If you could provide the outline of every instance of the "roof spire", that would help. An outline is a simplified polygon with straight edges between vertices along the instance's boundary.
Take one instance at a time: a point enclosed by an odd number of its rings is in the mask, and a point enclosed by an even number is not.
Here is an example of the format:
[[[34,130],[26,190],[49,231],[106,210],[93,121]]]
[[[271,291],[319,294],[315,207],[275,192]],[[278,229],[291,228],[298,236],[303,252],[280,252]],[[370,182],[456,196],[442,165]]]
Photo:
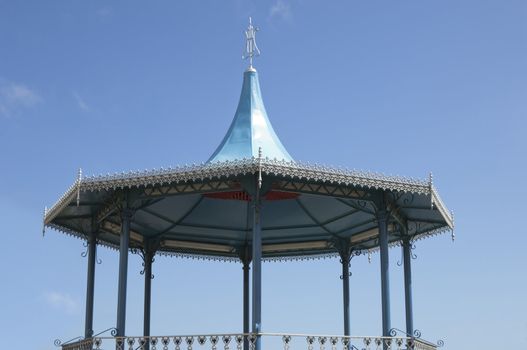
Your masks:
[[[256,43],[256,32],[259,31],[259,28],[253,26],[251,17],[249,17],[249,24],[245,32],[246,42],[244,52],[241,59],[245,59],[249,58],[249,65],[248,70],[254,70],[252,65],[253,61],[253,57],[260,56],[260,51]]]

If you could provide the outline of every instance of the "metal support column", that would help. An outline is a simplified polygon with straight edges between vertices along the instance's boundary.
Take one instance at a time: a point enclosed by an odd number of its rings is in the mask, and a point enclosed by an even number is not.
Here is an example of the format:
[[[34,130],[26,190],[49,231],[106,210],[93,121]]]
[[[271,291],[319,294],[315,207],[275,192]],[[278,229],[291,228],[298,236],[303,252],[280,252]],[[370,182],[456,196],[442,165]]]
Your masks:
[[[88,338],[92,337],[93,333],[93,323],[94,301],[94,291],[95,275],[96,253],[96,233],[92,232],[89,236],[87,242],[88,246],[87,247],[88,260],[87,277],[86,301],[85,322],[85,333],[84,337]]]
[[[389,266],[388,237],[388,215],[385,208],[384,201],[382,207],[378,210],[377,215],[379,234],[380,256],[381,280],[381,290],[382,312],[382,324],[383,336],[390,336],[391,325],[390,314]]]
[[[252,272],[252,332],[257,334],[262,332],[261,325],[261,302],[262,298],[261,287],[261,269],[262,249],[261,226],[261,217],[260,219],[261,204],[258,195],[254,203],[253,228],[252,251],[252,263],[253,267]],[[261,338],[257,336],[255,350],[261,350]]]
[[[151,306],[151,282],[153,277],[152,274],[152,266],[154,255],[154,251],[150,248],[149,244],[147,244],[144,251],[144,272],[143,270],[144,276],[144,324],[143,335],[146,337],[150,337]],[[144,346],[144,350],[149,350],[149,339],[147,339],[147,342]]]
[[[411,248],[411,243],[407,238],[403,240],[402,248],[403,252],[404,270],[405,296],[406,327],[406,333],[410,336],[412,336],[414,331],[413,324],[413,318],[412,295],[412,287],[411,264],[412,255]]]
[[[119,261],[118,299],[117,308],[117,322],[116,326],[117,330],[117,336],[125,336],[126,306],[127,284],[128,262],[128,255],[130,236],[130,224],[133,213],[130,209],[126,208],[122,210],[121,217],[122,220],[121,225]]]
[[[249,287],[250,279],[250,259],[245,258],[243,262],[243,333],[248,334],[250,331],[250,309],[249,311],[250,303],[250,285]],[[249,350],[249,343],[247,338],[244,338],[244,350]]]
[[[348,246],[340,254],[341,258],[342,270],[342,274],[341,278],[343,283],[342,287],[343,289],[343,306],[344,328],[344,335],[349,337],[350,333],[350,293],[349,282],[350,272],[349,268],[351,255]]]

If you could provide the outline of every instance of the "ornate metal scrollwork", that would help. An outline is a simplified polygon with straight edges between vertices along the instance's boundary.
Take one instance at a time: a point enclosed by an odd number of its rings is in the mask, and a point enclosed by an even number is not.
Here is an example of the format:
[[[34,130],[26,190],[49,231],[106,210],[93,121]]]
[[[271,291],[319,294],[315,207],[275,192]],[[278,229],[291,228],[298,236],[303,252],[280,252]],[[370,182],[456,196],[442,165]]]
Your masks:
[[[237,348],[237,350],[241,350],[242,349],[242,345],[245,337],[243,336],[245,335],[236,335],[235,340]],[[225,339],[224,342],[225,344]],[[227,350],[227,348],[225,349]]]
[[[60,347],[65,345],[76,341],[80,341],[84,339],[84,337],[80,336],[73,338],[64,342],[63,343],[60,339],[56,339],[54,340],[54,344],[56,347]]]
[[[336,350],[336,345],[338,342],[338,337],[330,337],[330,342],[332,346],[332,350]]]
[[[343,337],[341,340],[341,341],[343,345],[343,350],[347,350],[349,349],[350,339],[346,337]]]
[[[250,334],[248,338],[249,342],[249,346],[251,350],[254,350],[256,347],[257,335],[253,333],[251,334]]]
[[[81,257],[83,257],[84,258],[88,256],[89,245],[90,244],[86,241],[83,242],[83,247],[85,247],[85,250],[81,253]],[[98,265],[102,264],[102,259],[98,258],[98,254],[96,251],[96,259],[95,257],[96,262]],[[95,244],[99,244],[99,241],[96,241]]]
[[[412,252],[416,249],[416,245],[413,243],[407,243],[410,244],[410,256],[412,260],[413,260],[417,259],[417,255],[414,253]],[[396,262],[397,266],[402,266],[403,257],[401,257],[401,259]]]
[[[207,340],[206,336],[198,336],[198,341],[199,345],[203,346],[206,342],[206,338]]]
[[[194,341],[194,337],[190,336],[186,336],[188,337],[185,337],[185,341],[187,345],[187,350],[192,350],[192,346]]]
[[[231,336],[222,336],[222,341],[224,345],[224,350],[229,350],[229,344],[231,340]],[[216,349],[216,345],[219,340],[220,339],[216,336],[211,336],[210,340],[213,345],[213,349],[215,350]]]
[[[406,205],[411,205],[414,201],[415,197],[414,193],[408,193],[406,197],[403,200],[403,204]]]
[[[440,340],[437,341],[437,346],[439,347],[443,347],[444,345],[444,341],[440,339]]]
[[[325,345],[327,341],[327,337],[325,337],[321,336],[323,337],[318,337],[318,342],[320,345],[320,350],[325,350]]]
[[[397,328],[392,328],[389,333],[391,337],[395,337],[399,333],[406,335],[407,337],[420,338],[421,336],[421,331],[417,329],[414,330],[413,334],[409,334],[402,330]]]
[[[219,337],[217,336],[210,336],[210,341],[212,345],[212,350],[216,350],[217,348],[217,344],[219,340]]]
[[[151,337],[150,339],[150,343],[152,346],[151,350],[156,350],[156,346],[158,342],[158,338],[156,337]]]
[[[135,338],[131,337],[127,338],[126,340],[129,347],[129,350],[134,350]]]
[[[306,340],[308,344],[308,350],[313,350],[313,345],[315,341],[315,337],[313,336],[308,336],[307,335]]]
[[[101,331],[91,337],[96,337],[105,333],[110,332],[111,336],[115,337],[117,334],[117,328],[113,327],[111,327],[106,329],[102,331]]]
[[[173,341],[176,347],[175,348],[176,350],[180,350],[180,347],[182,343],[182,338],[179,336],[173,338]]]
[[[81,253],[81,257],[85,258],[88,254],[88,249],[89,245],[87,241],[85,241],[81,244],[83,244],[83,247],[87,248]]]
[[[170,338],[168,337],[162,337],[161,339],[161,343],[163,346],[163,350],[168,350],[168,346],[170,342]]]
[[[282,339],[284,346],[284,350],[288,350],[289,348],[289,344],[291,340],[291,336],[287,335],[284,335],[282,338]]]

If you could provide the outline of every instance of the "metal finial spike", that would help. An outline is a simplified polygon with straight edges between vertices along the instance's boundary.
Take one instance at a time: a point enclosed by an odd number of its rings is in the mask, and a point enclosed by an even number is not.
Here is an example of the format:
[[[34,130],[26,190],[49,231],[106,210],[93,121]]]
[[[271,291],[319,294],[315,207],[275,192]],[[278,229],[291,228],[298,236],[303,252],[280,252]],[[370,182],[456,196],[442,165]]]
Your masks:
[[[262,183],[262,173],[261,169],[262,151],[262,147],[259,147],[258,154],[258,188],[261,189]]]
[[[80,167],[78,171],[77,184],[77,195],[76,202],[77,208],[80,204],[80,188],[82,180],[82,170]]]
[[[44,210],[43,221],[42,234],[43,238],[45,235],[45,230],[46,226],[45,225],[45,221],[48,210],[47,206],[45,206]]]
[[[455,235],[454,226],[455,228],[454,219],[454,213],[455,212],[451,211],[452,223],[451,238],[453,243],[455,240]]]
[[[430,198],[430,207],[432,211],[434,208],[433,184],[433,175],[431,171],[429,174],[429,180]]]
[[[244,52],[242,55],[242,59],[246,59],[249,58],[249,69],[252,69],[253,57],[260,56],[260,51],[256,43],[256,32],[259,31],[259,28],[253,26],[251,17],[249,17],[249,24],[245,33],[245,40],[246,40]]]

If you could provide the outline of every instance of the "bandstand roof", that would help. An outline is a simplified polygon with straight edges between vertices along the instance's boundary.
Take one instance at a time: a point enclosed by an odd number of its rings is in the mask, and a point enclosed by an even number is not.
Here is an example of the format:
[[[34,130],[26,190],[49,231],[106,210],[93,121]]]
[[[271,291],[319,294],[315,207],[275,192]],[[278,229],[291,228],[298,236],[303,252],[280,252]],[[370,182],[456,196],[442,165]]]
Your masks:
[[[119,247],[120,232],[120,209],[125,206],[135,210],[131,225],[131,248],[142,248],[149,242],[157,242],[159,254],[227,259],[238,259],[247,246],[251,245],[252,229],[252,201],[259,175],[261,179],[263,259],[273,259],[314,257],[336,254],[339,242],[347,242],[355,249],[363,252],[376,250],[378,246],[378,234],[376,213],[380,199],[387,204],[389,211],[389,242],[396,245],[404,236],[415,240],[453,229],[453,219],[434,187],[431,179],[420,180],[306,164],[294,161],[276,135],[267,116],[261,95],[257,72],[251,66],[244,74],[241,96],[233,122],[220,145],[207,162],[202,164],[141,172],[130,172],[104,176],[80,177],[44,216],[44,226],[84,239],[92,232],[97,232],[98,243],[111,247]]]

